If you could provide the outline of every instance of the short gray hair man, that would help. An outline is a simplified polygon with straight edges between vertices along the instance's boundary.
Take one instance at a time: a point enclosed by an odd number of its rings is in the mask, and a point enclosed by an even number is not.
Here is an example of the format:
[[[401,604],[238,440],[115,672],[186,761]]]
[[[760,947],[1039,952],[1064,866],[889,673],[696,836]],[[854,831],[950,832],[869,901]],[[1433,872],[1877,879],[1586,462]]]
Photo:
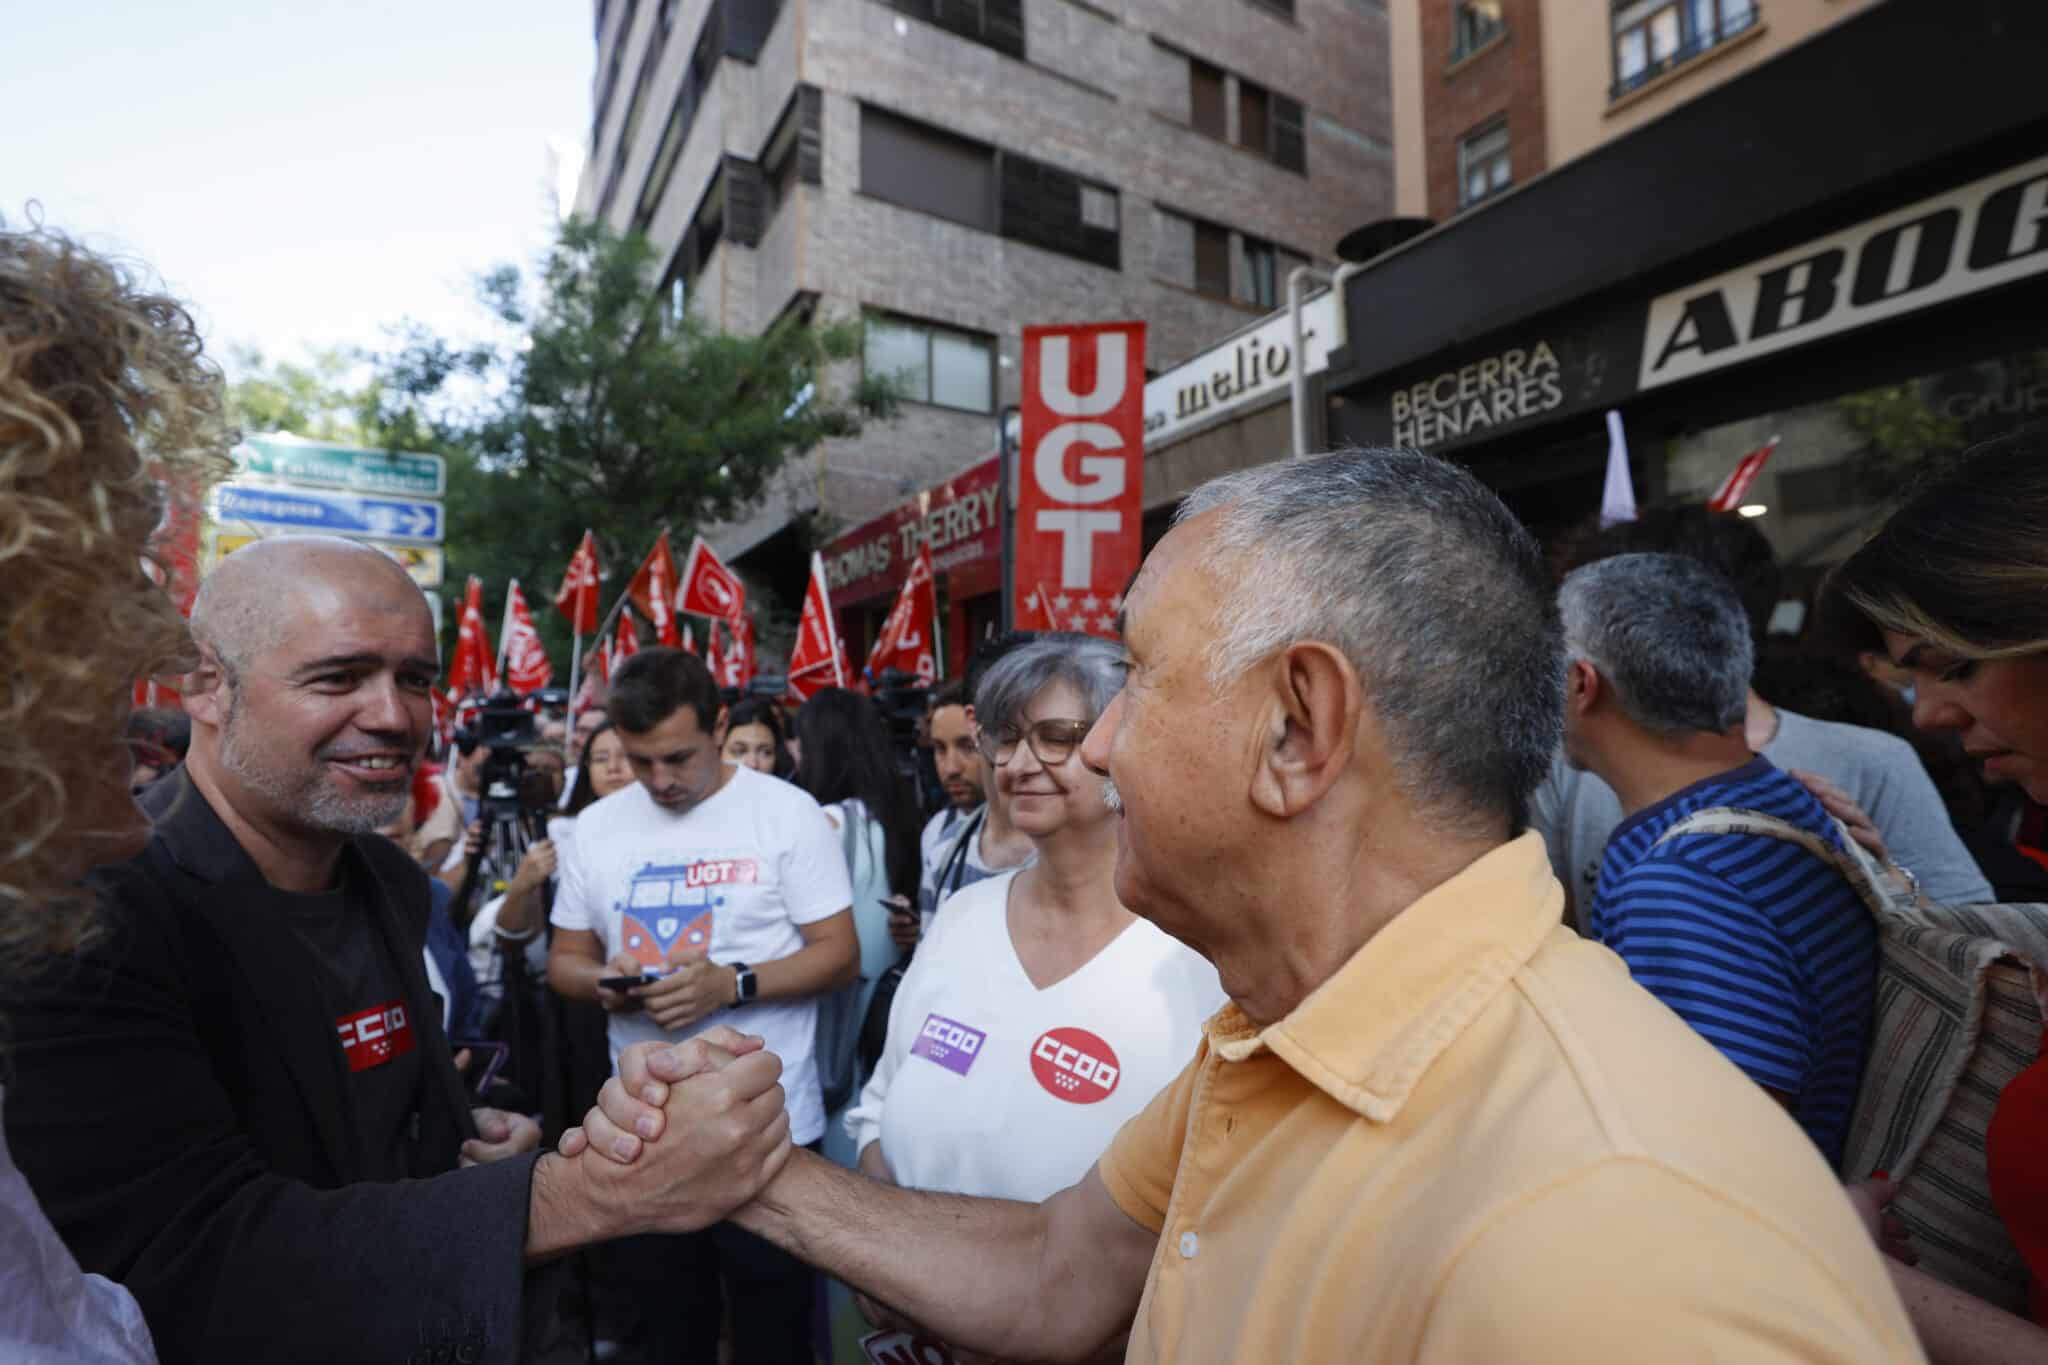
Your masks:
[[[1356,670],[1397,759],[1407,795],[1463,827],[1491,824],[1505,815],[1510,834],[1526,828],[1528,800],[1557,750],[1562,720],[1562,683],[1554,596],[1534,540],[1500,501],[1467,470],[1413,450],[1387,449],[1268,464],[1202,484],[1181,506],[1175,525],[1218,510],[1217,550],[1235,560],[1210,653],[1211,676],[1220,687],[1294,640],[1319,639],[1339,647]]]
[[[1625,714],[1643,729],[1665,738],[1695,733],[1723,733],[1743,723],[1755,649],[1744,608],[1731,582],[1692,557],[1640,552],[1599,561],[1568,574],[1558,595],[1569,661],[1589,664],[1608,682]]]

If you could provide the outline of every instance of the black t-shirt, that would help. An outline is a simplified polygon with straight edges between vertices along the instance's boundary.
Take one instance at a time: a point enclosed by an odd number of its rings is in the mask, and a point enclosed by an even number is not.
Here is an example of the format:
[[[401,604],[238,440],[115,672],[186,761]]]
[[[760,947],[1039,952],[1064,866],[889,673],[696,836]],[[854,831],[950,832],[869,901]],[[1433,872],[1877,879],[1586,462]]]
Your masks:
[[[361,1149],[373,1180],[395,1180],[413,1176],[414,1126],[423,1074],[418,1031],[404,998],[400,977],[376,925],[374,907],[355,877],[346,873],[341,890],[292,896],[291,923],[319,965],[310,987],[318,992],[334,1022],[349,1078],[349,1103]]]

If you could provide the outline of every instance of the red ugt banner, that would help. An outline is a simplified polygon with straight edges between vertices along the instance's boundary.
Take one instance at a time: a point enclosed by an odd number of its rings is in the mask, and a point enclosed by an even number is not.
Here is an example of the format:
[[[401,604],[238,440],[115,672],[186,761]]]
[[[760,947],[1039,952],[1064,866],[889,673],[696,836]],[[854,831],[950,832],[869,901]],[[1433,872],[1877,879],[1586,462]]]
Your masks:
[[[1022,429],[1013,613],[1018,623],[1047,622],[1056,628],[1113,636],[1122,589],[1139,564],[1141,547],[1145,324],[1127,323],[1024,328]]]

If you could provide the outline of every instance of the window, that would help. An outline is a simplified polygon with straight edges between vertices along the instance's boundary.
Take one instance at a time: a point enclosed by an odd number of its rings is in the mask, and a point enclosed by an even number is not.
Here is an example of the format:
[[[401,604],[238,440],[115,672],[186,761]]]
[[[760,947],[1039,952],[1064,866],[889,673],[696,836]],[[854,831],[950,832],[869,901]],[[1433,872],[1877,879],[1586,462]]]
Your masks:
[[[1115,269],[1122,264],[1115,189],[1086,181],[1056,166],[916,122],[872,106],[862,106],[861,188],[864,193],[1005,237]]]
[[[1230,235],[1227,229],[1197,221],[1194,225],[1194,288],[1199,292],[1225,298],[1230,297]]]
[[[1116,192],[1111,188],[1087,182],[1060,168],[1014,153],[999,154],[1001,232],[1005,237],[1069,255],[1113,269],[1121,268],[1120,235],[1117,229]],[[1089,222],[1090,202],[1100,222]]]
[[[1270,143],[1270,127],[1268,93],[1263,87],[1239,78],[1239,145],[1267,154]]]
[[[889,7],[916,17],[954,34],[982,44],[1019,60],[1025,57],[1022,0],[883,0]]]
[[[901,387],[904,398],[980,413],[994,412],[994,344],[991,337],[904,319],[878,317],[867,320],[864,365],[869,376],[893,378]]]
[[[1759,17],[1755,0],[1615,0],[1612,17],[1615,78],[1609,94],[1617,99],[1682,63],[1753,27]]]
[[[1307,258],[1276,243],[1214,223],[1154,206],[1155,232],[1153,270],[1157,278],[1204,295],[1265,309],[1277,308],[1284,297],[1285,281],[1292,270],[1307,263]]]
[[[1117,195],[1112,191],[1083,184],[1080,190],[1080,203],[1081,221],[1085,226],[1115,232],[1119,226]]]
[[[1301,103],[1240,76],[1235,80],[1237,109],[1236,144],[1297,173],[1306,174],[1305,111]],[[1220,140],[1230,140],[1230,80],[1224,70],[1197,57],[1176,53],[1187,61],[1189,73],[1189,124],[1197,131]]]
[[[1488,44],[1504,31],[1503,0],[1453,0],[1453,45],[1451,58],[1454,63]]]
[[[989,146],[902,118],[872,106],[861,107],[861,189],[868,194],[990,232],[998,229],[995,157]]]
[[[1189,59],[1190,76],[1191,122],[1197,131],[1219,139],[1227,138],[1227,94],[1224,74],[1221,69],[1195,59]]]
[[[1510,141],[1507,123],[1503,120],[1473,133],[1461,140],[1458,148],[1459,208],[1468,208],[1508,188],[1511,183]]]
[[[1270,309],[1278,306],[1280,294],[1280,273],[1278,267],[1278,254],[1273,244],[1246,235],[1243,239],[1246,265],[1246,301],[1265,309]]]

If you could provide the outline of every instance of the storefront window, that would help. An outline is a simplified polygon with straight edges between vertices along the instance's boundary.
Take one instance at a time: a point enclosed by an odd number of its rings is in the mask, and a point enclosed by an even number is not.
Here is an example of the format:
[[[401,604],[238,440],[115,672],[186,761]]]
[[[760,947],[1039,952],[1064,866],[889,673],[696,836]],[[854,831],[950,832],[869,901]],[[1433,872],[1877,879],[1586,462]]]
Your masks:
[[[1776,435],[1779,445],[1741,501],[1775,549],[1787,575],[1787,589],[1800,596],[1809,593],[1827,567],[1846,557],[1881,521],[1894,497],[1926,469],[1972,446],[2048,417],[2048,351],[2033,351],[1987,361],[1782,412],[1766,414],[1680,436],[1669,443],[1665,471],[1665,502],[1702,502],[1712,497],[1740,460]]]

